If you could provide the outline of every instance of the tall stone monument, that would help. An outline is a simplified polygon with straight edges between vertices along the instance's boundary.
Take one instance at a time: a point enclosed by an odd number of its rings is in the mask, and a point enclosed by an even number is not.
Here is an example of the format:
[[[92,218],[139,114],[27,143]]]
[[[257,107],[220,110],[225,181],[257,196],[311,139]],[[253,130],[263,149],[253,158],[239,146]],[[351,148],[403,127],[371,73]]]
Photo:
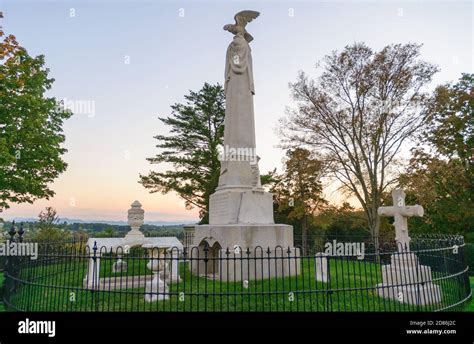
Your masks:
[[[272,194],[261,188],[256,147],[253,97],[255,93],[250,43],[254,38],[244,29],[247,24],[260,15],[256,11],[241,11],[235,15],[235,24],[226,25],[223,29],[235,34],[227,50],[225,64],[225,78],[224,87],[226,99],[224,142],[224,148],[221,157],[221,173],[216,191],[210,196],[209,225],[196,226],[193,245],[199,249],[200,255],[209,254],[222,257],[229,247],[233,255],[247,257],[250,251],[252,259],[263,252],[266,257],[296,256],[300,253],[293,247],[293,226],[274,223]],[[261,259],[255,258],[243,267],[227,266],[206,266],[202,263],[191,266],[193,272],[210,274],[224,273],[234,280],[271,277],[277,275],[297,274],[299,267],[299,260],[296,265],[294,260],[273,260],[262,265],[273,267],[256,273],[257,266],[262,266]],[[203,253],[203,248],[207,245],[210,249]],[[291,261],[291,267],[286,265]],[[285,271],[275,271],[282,268]],[[279,250],[274,249],[278,246]]]

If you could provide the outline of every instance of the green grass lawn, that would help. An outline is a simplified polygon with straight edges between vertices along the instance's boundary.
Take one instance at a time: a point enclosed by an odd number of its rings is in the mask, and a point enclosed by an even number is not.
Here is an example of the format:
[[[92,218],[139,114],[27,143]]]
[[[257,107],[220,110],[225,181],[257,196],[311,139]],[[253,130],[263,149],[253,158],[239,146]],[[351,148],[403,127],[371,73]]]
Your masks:
[[[467,306],[465,310],[467,311],[474,312],[474,297],[469,304]],[[474,292],[474,276],[471,276],[470,279],[471,290],[473,290]]]
[[[0,312],[1,312],[5,311],[4,306],[2,300],[3,302],[3,287],[4,277],[2,272],[0,272]]]
[[[436,306],[420,307],[378,297],[375,285],[381,282],[380,265],[361,260],[347,261],[330,261],[331,283],[324,283],[314,280],[314,260],[302,260],[302,273],[297,277],[276,278],[250,281],[245,285],[241,282],[225,282],[192,275],[189,271],[185,263],[180,264],[180,274],[183,282],[169,284],[170,300],[149,303],[144,300],[145,288],[134,288],[130,285],[122,285],[121,289],[110,291],[111,287],[99,291],[83,290],[83,279],[87,270],[86,262],[71,261],[45,266],[40,266],[23,269],[21,278],[31,282],[21,286],[11,302],[21,309],[26,309],[34,311],[224,311],[417,311],[430,311]],[[144,260],[128,260],[128,272],[115,274],[111,272],[112,260],[102,259],[101,277],[116,277],[120,282],[120,276],[151,275]],[[442,289],[443,297],[442,303],[437,308],[456,303],[462,293],[451,280],[440,279],[438,283]],[[351,287],[353,291],[343,290]],[[473,307],[472,302],[469,309]]]

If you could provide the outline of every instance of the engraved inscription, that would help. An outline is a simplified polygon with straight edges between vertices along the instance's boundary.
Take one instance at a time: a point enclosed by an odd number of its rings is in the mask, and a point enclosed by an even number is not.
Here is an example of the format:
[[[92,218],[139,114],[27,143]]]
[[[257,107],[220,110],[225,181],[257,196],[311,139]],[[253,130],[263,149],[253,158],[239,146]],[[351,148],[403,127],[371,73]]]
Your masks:
[[[229,208],[228,204],[229,200],[229,196],[226,192],[222,194],[216,194],[212,195],[210,202],[210,208],[211,222],[217,221],[219,222],[228,220],[229,214]]]

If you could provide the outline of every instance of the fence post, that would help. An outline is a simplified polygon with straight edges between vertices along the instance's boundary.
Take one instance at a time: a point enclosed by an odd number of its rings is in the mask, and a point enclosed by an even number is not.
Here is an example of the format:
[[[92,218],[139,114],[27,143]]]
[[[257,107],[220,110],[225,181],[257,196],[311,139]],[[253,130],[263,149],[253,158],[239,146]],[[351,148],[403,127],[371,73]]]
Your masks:
[[[14,279],[15,273],[15,257],[11,256],[7,256],[5,264],[5,280],[3,290],[3,300],[6,308],[11,304],[11,297],[15,290],[15,283]],[[7,232],[10,237],[7,241],[8,246],[10,242],[15,242],[16,229],[15,225],[15,221],[13,221],[9,231]]]
[[[91,296],[92,300],[93,308],[96,312],[98,309],[98,304],[96,288],[97,290],[100,286],[100,276],[96,275],[100,272],[97,268],[97,249],[98,251],[97,243],[98,242],[94,241],[93,252],[93,274],[92,272],[93,279],[91,292],[92,294]]]
[[[23,223],[20,224],[20,229],[18,231],[18,242],[23,242],[23,236],[25,232],[23,227]]]
[[[205,307],[205,311],[207,311],[208,299],[208,273],[209,249],[209,245],[207,241],[206,240],[205,245],[203,250],[204,252],[204,270],[205,278],[204,282],[205,286],[204,295]]]
[[[330,261],[331,255],[327,255],[327,270],[326,297],[326,310],[327,312],[331,311],[332,312],[333,311],[332,302],[332,294],[333,292],[331,282],[331,276]],[[337,264],[337,261],[335,261],[335,264]]]
[[[11,274],[14,278],[11,285],[11,291],[16,292],[18,284],[18,282],[16,279],[19,275],[19,257],[17,256],[10,256],[11,263]],[[11,242],[19,242],[20,238],[15,236],[18,232],[16,229],[15,223],[13,220],[12,226],[10,232],[11,238]]]
[[[9,232],[7,233],[10,235],[10,239],[8,239],[12,242],[15,242],[16,229],[15,224],[15,220],[14,222],[13,220],[12,225]]]

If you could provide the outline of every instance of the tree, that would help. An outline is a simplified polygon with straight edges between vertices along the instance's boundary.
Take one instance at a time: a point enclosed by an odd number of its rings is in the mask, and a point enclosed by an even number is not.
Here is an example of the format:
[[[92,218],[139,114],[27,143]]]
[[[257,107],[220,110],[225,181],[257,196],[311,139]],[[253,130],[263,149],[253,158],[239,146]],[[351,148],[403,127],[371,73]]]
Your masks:
[[[49,228],[59,222],[59,215],[58,217],[57,212],[54,208],[50,207],[46,207],[44,211],[41,211],[39,215],[38,216],[39,219],[38,224],[39,229],[45,228]]]
[[[301,221],[301,233],[303,254],[306,254],[308,250],[308,242],[307,238],[309,223],[315,211],[319,209],[328,202],[322,196],[322,187],[321,178],[323,170],[323,166],[320,160],[313,158],[308,150],[301,148],[297,148],[287,151],[286,155],[285,168],[283,174],[279,177],[279,181],[273,189],[279,199],[279,212],[284,212],[288,209],[288,220],[295,219]]]
[[[432,97],[427,105],[427,130],[425,130],[423,136],[426,142],[430,144],[435,150],[435,154],[446,157],[448,159],[458,159],[467,173],[472,172],[473,157],[474,149],[474,74],[463,74],[457,83],[453,85],[448,84],[437,87]]]
[[[208,223],[209,197],[216,189],[220,173],[219,149],[223,141],[225,106],[225,98],[222,86],[205,83],[202,89],[197,92],[192,91],[185,96],[186,104],[175,104],[171,106],[172,112],[170,116],[164,118],[160,118],[161,122],[170,127],[170,135],[158,135],[154,137],[159,141],[157,146],[162,151],[154,157],[147,160],[154,164],[170,163],[173,167],[163,172],[152,171],[147,175],[140,175],[140,183],[151,192],[162,192],[163,194],[174,191],[184,200],[187,210],[196,207],[200,210],[201,223]]]
[[[44,242],[56,242],[63,241],[69,238],[70,236],[68,232],[61,229],[57,226],[59,219],[57,212],[54,208],[50,207],[46,207],[44,211],[41,211],[38,217],[38,221],[36,226],[38,230],[33,237],[33,241]]]
[[[343,202],[340,206],[330,206],[318,215],[318,219],[324,227],[326,236],[328,239],[334,237],[335,239],[352,237],[356,240],[355,238],[365,237],[368,233],[366,229],[366,219],[362,210],[357,210],[347,202]]]
[[[438,68],[418,59],[420,46],[416,44],[399,44],[386,46],[380,52],[375,52],[362,43],[356,43],[350,46],[346,46],[342,52],[334,52],[325,58],[321,75],[317,81],[310,79],[302,71],[295,83],[290,84],[293,96],[297,104],[297,110],[289,110],[286,117],[281,120],[282,133],[286,145],[302,145],[311,149],[328,167],[328,175],[339,182],[343,191],[347,191],[358,199],[366,215],[369,229],[373,238],[377,241],[380,225],[377,209],[381,206],[383,193],[398,181],[394,172],[397,165],[396,161],[403,144],[415,134],[425,120],[417,105],[426,99],[422,89],[431,79]]]
[[[421,231],[432,231],[456,233],[466,233],[471,230],[474,219],[474,174],[473,170],[474,136],[474,74],[464,74],[457,83],[444,85],[437,87],[426,107],[427,122],[426,129],[420,137],[419,143],[412,151],[412,156],[407,171],[400,176],[400,182],[407,190],[408,196],[414,202],[422,204],[426,210],[424,218],[413,220]]]
[[[54,179],[66,169],[67,165],[60,157],[67,151],[61,146],[65,139],[62,130],[63,121],[71,116],[71,112],[61,108],[61,104],[55,98],[45,97],[45,92],[51,89],[54,79],[48,78],[48,69],[44,67],[44,56],[31,57],[24,48],[20,46],[13,35],[6,35],[0,26],[0,35],[3,39],[0,43],[0,194],[0,211],[9,207],[10,203],[32,202],[37,199],[44,198],[48,199],[55,194],[50,185]]]
[[[100,238],[110,238],[117,237],[118,233],[117,232],[112,226],[108,226],[105,230],[95,233],[94,236]]]

